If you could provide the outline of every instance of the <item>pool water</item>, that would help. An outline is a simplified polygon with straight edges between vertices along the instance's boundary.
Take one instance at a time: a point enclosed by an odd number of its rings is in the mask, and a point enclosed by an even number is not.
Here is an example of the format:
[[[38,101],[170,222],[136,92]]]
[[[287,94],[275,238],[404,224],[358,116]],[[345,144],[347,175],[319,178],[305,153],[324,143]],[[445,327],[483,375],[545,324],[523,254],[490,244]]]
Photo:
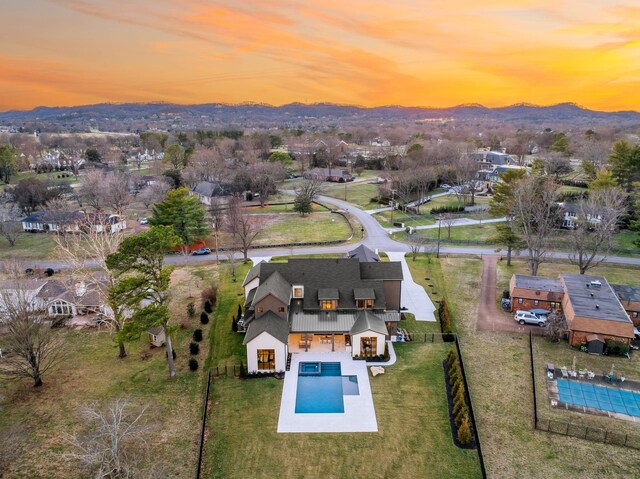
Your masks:
[[[574,381],[570,381],[562,379],[557,380],[560,401],[571,404],[623,414],[636,417],[640,417],[640,393],[636,392],[617,389]]]
[[[326,363],[300,363],[297,385],[295,413],[344,413],[343,395],[359,395],[357,376],[342,376],[340,363]],[[319,373],[310,367],[305,365],[319,365]]]

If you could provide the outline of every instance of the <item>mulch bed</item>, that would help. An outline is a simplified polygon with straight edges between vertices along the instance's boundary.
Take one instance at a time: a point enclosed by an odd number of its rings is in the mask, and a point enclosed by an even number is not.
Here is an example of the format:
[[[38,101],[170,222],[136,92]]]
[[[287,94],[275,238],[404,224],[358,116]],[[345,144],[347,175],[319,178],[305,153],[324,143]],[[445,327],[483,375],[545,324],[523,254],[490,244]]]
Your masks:
[[[453,412],[453,400],[449,378],[449,368],[447,360],[444,360],[443,362],[445,381],[445,385],[448,404],[448,410],[453,442],[458,448],[465,449],[476,449],[475,436],[472,435],[473,439],[471,443],[467,444],[463,444],[458,441],[457,436],[458,431],[455,422],[455,418]]]

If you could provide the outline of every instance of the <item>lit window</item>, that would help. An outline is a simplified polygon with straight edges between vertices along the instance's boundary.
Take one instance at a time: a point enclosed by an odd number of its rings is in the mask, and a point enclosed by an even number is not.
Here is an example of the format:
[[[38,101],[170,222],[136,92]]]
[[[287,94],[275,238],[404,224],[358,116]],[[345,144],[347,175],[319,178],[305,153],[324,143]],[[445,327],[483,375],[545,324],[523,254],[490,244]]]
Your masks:
[[[264,311],[263,307],[256,307],[256,312],[258,313],[262,313]]]
[[[293,289],[293,297],[296,298],[303,298],[303,287],[301,286],[294,286]]]
[[[373,299],[359,299],[361,300],[357,300],[357,308],[360,309],[369,309],[373,308]]]
[[[275,370],[275,350],[271,349],[257,349],[258,369],[261,370]]]
[[[320,303],[320,308],[323,310],[333,310],[337,308],[337,300],[321,300]]]
[[[278,311],[282,313],[283,312],[285,312],[285,307],[281,306],[282,307],[279,307]]]

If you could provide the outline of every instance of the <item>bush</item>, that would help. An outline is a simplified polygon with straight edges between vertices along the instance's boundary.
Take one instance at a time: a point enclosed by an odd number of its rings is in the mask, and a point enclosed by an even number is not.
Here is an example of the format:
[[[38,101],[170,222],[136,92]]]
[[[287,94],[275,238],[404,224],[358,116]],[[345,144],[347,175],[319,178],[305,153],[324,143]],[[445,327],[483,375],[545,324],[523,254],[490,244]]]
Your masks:
[[[444,297],[440,301],[437,312],[440,323],[441,331],[443,334],[443,341],[448,342],[454,341],[453,328],[448,307],[447,303]]]
[[[176,351],[174,348],[172,351],[172,355],[174,360],[176,359]],[[165,351],[165,357],[169,358],[168,357],[168,351]]]
[[[502,299],[510,299],[510,291],[508,289],[504,289],[502,293]]]
[[[605,352],[607,355],[618,356],[624,356],[628,353],[629,349],[628,345],[622,342],[611,339],[606,339],[605,344]]]
[[[191,302],[187,304],[187,314],[190,319],[192,319],[194,318],[196,313],[195,308],[195,306],[193,302]]]
[[[462,383],[458,383],[461,385],[457,387],[457,390],[453,399],[454,405],[462,403],[463,404],[465,404],[465,400],[464,387]]]
[[[463,401],[463,403],[456,404],[453,409],[454,418],[456,421],[456,423],[457,427],[459,425],[459,421],[462,416],[468,414],[468,410],[466,405]]]
[[[209,320],[209,317],[207,313],[206,312],[202,312],[200,316],[200,320],[201,324],[208,324]]]
[[[430,214],[454,213],[463,212],[465,208],[464,205],[444,205],[444,206],[433,208],[430,210]]]
[[[193,337],[194,341],[199,342],[203,339],[203,336],[202,329],[196,329],[195,331],[194,329]]]
[[[51,268],[47,268],[44,272],[46,275],[47,276],[51,276],[56,272]]]
[[[469,419],[467,415],[459,427],[457,437],[458,441],[462,444],[469,444],[472,442],[473,438],[471,431],[471,427]]]
[[[199,365],[197,359],[193,358],[191,358],[188,363],[189,367],[189,368],[191,371],[195,371],[198,369]]]
[[[450,369],[452,367],[454,362],[457,362],[457,354],[455,350],[451,348],[447,354],[447,361],[449,365]]]
[[[232,331],[234,332],[238,332],[238,323],[236,317],[234,316],[232,320]]]
[[[211,304],[208,300],[204,302],[204,312],[208,313],[212,313],[213,309]]]
[[[191,342],[189,346],[190,354],[193,355],[197,355],[199,352],[199,344],[196,342]]]
[[[215,285],[211,287],[206,288],[201,292],[201,296],[202,300],[206,303],[207,301],[211,304],[209,305],[213,305],[216,303],[217,299],[217,295],[218,289]]]

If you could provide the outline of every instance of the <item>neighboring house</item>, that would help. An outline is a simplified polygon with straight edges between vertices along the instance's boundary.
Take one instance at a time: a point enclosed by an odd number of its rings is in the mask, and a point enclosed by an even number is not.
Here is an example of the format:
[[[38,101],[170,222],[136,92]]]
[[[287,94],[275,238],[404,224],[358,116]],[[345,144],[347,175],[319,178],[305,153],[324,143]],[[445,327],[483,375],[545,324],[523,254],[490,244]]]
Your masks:
[[[6,312],[4,297],[17,299],[19,295],[28,302],[31,309],[45,311],[49,317],[86,315],[91,314],[102,314],[109,315],[111,311],[108,305],[104,304],[102,300],[104,291],[100,291],[107,286],[101,283],[93,283],[87,284],[82,281],[63,281],[52,279],[29,279],[20,281],[10,280],[0,281],[0,313]]]
[[[558,203],[563,212],[562,225],[563,228],[571,229],[575,229],[577,226],[578,217],[579,213],[579,206],[575,204],[569,203]],[[602,220],[602,216],[599,214],[595,214],[587,213],[586,218],[587,221],[592,224],[597,224]]]
[[[613,289],[625,310],[631,319],[635,326],[640,328],[640,287],[635,286],[612,284],[611,285]]]
[[[483,150],[479,150],[471,154],[472,158],[477,161],[494,165],[508,165],[512,163],[511,156],[503,152]]]
[[[340,182],[338,183],[350,182],[354,180],[354,177],[346,170],[335,168],[315,168],[304,174],[305,178],[318,180],[322,181],[333,182]]]
[[[501,181],[500,174],[504,173],[511,170],[522,169],[527,169],[521,166],[515,165],[502,165],[500,166],[495,166],[491,170],[486,172],[486,180],[491,182],[496,183]],[[487,171],[485,170],[479,170],[482,171]]]
[[[38,211],[22,219],[22,227],[25,232],[46,232],[69,233],[78,233],[84,228],[90,228],[99,233],[105,232],[114,233],[126,229],[126,220],[120,216],[114,214],[92,213],[86,214],[82,211],[53,213]]]
[[[361,262],[356,258],[336,259],[291,259],[286,263],[260,263],[250,270],[243,283],[245,291],[245,316],[242,326],[247,329],[244,343],[247,349],[248,371],[285,371],[288,353],[345,351],[355,356],[384,354],[386,340],[395,334],[400,315],[402,270],[400,262]]]
[[[575,346],[585,345],[596,340],[602,341],[613,339],[628,344],[634,337],[633,330],[634,324],[622,303],[615,289],[601,276],[570,274],[560,274],[557,280],[548,278],[514,275],[510,282],[511,304],[512,310],[538,308],[561,311],[566,319],[570,345]],[[627,287],[619,285],[618,291]]]
[[[205,205],[210,206],[214,197],[221,198],[221,199],[229,195],[229,192],[220,183],[204,181],[199,183],[191,189],[190,194],[198,197],[201,203]],[[226,198],[224,200],[226,203]]]
[[[359,245],[358,247],[348,252],[347,255],[348,258],[355,258],[362,262],[379,262],[380,258],[378,254],[364,245]]]
[[[561,302],[564,295],[564,290],[559,279],[514,274],[510,281],[510,294],[512,311],[519,310],[542,309],[546,309],[550,311],[558,311],[561,307]]]

